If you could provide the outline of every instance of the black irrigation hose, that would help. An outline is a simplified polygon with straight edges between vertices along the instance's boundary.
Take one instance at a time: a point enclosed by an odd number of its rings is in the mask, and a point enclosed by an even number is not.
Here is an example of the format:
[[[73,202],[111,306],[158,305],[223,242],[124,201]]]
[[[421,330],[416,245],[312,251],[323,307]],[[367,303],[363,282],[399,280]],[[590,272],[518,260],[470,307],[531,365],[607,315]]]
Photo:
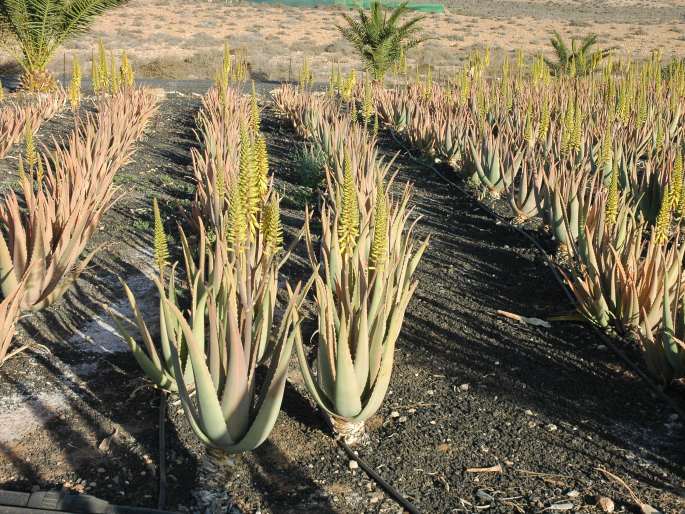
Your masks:
[[[347,444],[342,436],[338,436],[336,439],[339,445],[351,460],[356,461],[359,465],[367,474],[371,478],[389,495],[408,512],[411,514],[420,514],[420,511],[393,486],[377,473],[375,469],[352,450]]]
[[[431,164],[414,156],[411,152],[396,136],[393,130],[389,130],[391,135],[396,143],[406,154],[411,160],[431,170],[447,184],[467,197],[479,208],[491,217],[499,221],[504,222],[530,241],[545,258],[557,281],[572,304],[578,307],[577,301],[569,292],[554,263],[537,238],[513,224],[505,217],[499,214],[487,205],[476,198],[465,189],[447,177]],[[685,419],[685,410],[652,381],[646,373],[633,361],[602,331],[595,324],[590,324],[596,335],[632,370],[661,398],[678,414],[681,419]],[[624,338],[617,337],[624,343]]]
[[[158,509],[163,509],[166,502],[167,479],[166,474],[166,442],[165,429],[167,409],[167,399],[168,393],[163,390],[160,393],[159,416],[159,458],[159,480],[158,503]]]

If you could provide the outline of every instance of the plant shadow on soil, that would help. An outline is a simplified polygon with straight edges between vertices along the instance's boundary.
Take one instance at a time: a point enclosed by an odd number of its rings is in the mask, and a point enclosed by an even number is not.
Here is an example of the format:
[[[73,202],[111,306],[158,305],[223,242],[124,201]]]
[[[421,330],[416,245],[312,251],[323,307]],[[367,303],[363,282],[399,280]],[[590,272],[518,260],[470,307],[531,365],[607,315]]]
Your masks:
[[[73,483],[80,492],[90,482],[108,481],[110,489],[101,484],[94,493],[115,503],[149,504],[156,489],[158,395],[148,388],[140,389],[144,383],[139,370],[128,352],[92,353],[69,345],[75,338],[86,345],[100,342],[79,339],[80,329],[99,317],[106,323],[112,323],[102,306],[122,302],[122,289],[118,277],[134,278],[150,265],[146,262],[151,242],[151,230],[141,233],[140,225],[152,227],[151,196],[159,197],[164,219],[175,220],[179,204],[189,201],[192,196],[189,186],[190,147],[195,145],[194,114],[199,102],[189,96],[180,113],[174,104],[179,98],[168,99],[162,103],[145,136],[137,145],[132,161],[118,172],[116,179],[124,194],[102,221],[107,230],[96,232],[89,246],[105,245],[101,252],[56,306],[21,320],[21,341],[48,343],[50,354],[31,348],[6,364],[0,371],[2,386],[27,399],[24,406],[32,410],[36,419],[47,420],[31,439],[36,451],[22,444],[19,452],[9,445],[0,446],[0,454],[9,460],[19,478],[1,481],[0,488],[27,490],[36,485],[44,488],[60,488],[66,476],[88,477],[82,486]],[[175,425],[167,423],[166,438],[168,447],[174,448],[174,458],[185,465],[174,470],[177,479],[189,482],[195,474],[196,459],[179,439]],[[36,391],[36,379],[25,385],[26,375],[19,370],[33,365],[40,373],[39,380],[62,385],[59,401],[67,405],[47,405]],[[184,501],[188,492],[171,488],[168,503]],[[106,437],[110,448],[104,451],[97,447]],[[52,135],[49,122],[43,130],[48,136]],[[62,137],[67,130],[63,127],[56,127]],[[153,476],[152,480],[140,480],[142,475]],[[128,181],[136,182],[136,190],[128,186]],[[58,474],[53,481],[51,471]]]
[[[401,169],[394,186],[396,191],[405,180],[413,182],[416,213],[423,216],[417,227],[422,238],[431,233],[431,244],[419,267],[419,289],[409,307],[398,346],[397,376],[422,368],[435,377],[444,376],[453,390],[466,382],[476,386],[478,397],[500,420],[488,420],[498,430],[530,410],[537,421],[545,420],[560,437],[541,448],[529,447],[528,452],[553,451],[571,466],[585,466],[579,473],[590,473],[599,465],[659,489],[678,493],[678,486],[668,477],[641,471],[640,466],[630,464],[626,454],[630,449],[676,476],[683,476],[683,455],[679,448],[681,437],[664,434],[663,423],[670,411],[611,353],[597,348],[602,342],[587,325],[571,321],[556,321],[550,330],[518,324],[497,317],[497,309],[543,318],[570,313],[574,309],[544,261],[520,234],[478,212],[471,198],[448,190],[427,171],[400,154],[395,165]],[[377,450],[369,457],[374,465],[386,465],[387,455],[403,454],[412,432],[402,437],[384,425],[377,434]],[[291,194],[298,191],[297,173],[286,164],[279,168],[279,177],[288,201],[287,225],[301,226],[301,210]],[[464,426],[451,427],[459,433],[463,429],[477,433],[485,427],[470,425],[468,407],[453,399],[445,408],[463,416]],[[378,147],[391,158],[400,148],[383,134]],[[282,119],[274,129],[284,141],[297,139]],[[275,145],[286,161],[293,158],[293,145]],[[464,478],[462,461],[445,466]],[[586,439],[580,445],[567,442],[581,432]],[[384,417],[394,401],[389,396],[380,412]],[[388,469],[390,478],[407,478],[398,470]],[[549,459],[541,458],[529,465],[550,466]],[[501,439],[518,439],[516,430]],[[522,486],[514,477],[509,486]],[[291,415],[285,403],[284,414]],[[554,248],[549,240],[544,245]]]
[[[421,263],[421,281],[414,300],[409,308],[399,346],[409,352],[421,349],[423,364],[437,372],[441,369],[458,384],[479,383],[494,397],[506,398],[522,409],[529,409],[572,426],[581,426],[613,444],[617,448],[640,448],[672,473],[682,474],[685,455],[678,448],[678,439],[668,441],[661,424],[669,408],[658,398],[608,350],[597,351],[600,341],[589,326],[575,322],[553,322],[551,329],[544,330],[500,319],[495,312],[500,309],[518,314],[543,318],[570,313],[573,309],[550,269],[535,254],[535,249],[509,226],[502,224],[479,212],[472,199],[454,190],[449,191],[431,172],[402,156],[395,162],[405,170],[397,177],[413,182],[418,193],[413,197],[418,213],[424,216],[419,223],[419,233],[431,234],[431,244]],[[659,487],[674,488],[674,484],[655,481],[631,469],[629,475]],[[610,469],[619,465],[625,455],[607,455],[603,463]],[[401,149],[392,139],[384,137],[382,147],[393,152]],[[585,455],[597,459],[596,443],[588,440]],[[442,361],[436,370],[435,361]]]

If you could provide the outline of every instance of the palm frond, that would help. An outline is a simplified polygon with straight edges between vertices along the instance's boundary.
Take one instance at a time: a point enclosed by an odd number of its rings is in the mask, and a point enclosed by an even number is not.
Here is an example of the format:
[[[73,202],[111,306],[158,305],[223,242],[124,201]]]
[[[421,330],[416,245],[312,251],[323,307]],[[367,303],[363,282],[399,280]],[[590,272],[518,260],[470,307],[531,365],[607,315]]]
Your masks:
[[[371,2],[369,13],[359,9],[356,20],[345,14],[341,15],[348,26],[337,25],[337,28],[345,39],[351,43],[360,55],[365,66],[375,80],[382,80],[386,73],[399,59],[403,51],[416,46],[425,40],[420,33],[418,25],[426,16],[417,16],[400,25],[399,20],[409,10],[405,1],[388,14],[379,1]]]
[[[1,0],[0,5],[0,25],[13,36],[14,43],[18,48],[20,64],[27,70],[42,70],[60,46],[69,39],[88,29],[95,18],[106,10],[121,4],[126,0]]]
[[[602,60],[609,56],[614,48],[607,48],[599,50],[593,52],[591,48],[597,44],[598,38],[596,34],[591,34],[581,39],[575,38],[571,38],[571,47],[570,49],[558,32],[554,30],[553,35],[550,41],[556,55],[556,61],[545,59],[546,63],[553,73],[557,75],[562,74],[567,74],[573,72],[577,75],[582,76],[592,72]]]

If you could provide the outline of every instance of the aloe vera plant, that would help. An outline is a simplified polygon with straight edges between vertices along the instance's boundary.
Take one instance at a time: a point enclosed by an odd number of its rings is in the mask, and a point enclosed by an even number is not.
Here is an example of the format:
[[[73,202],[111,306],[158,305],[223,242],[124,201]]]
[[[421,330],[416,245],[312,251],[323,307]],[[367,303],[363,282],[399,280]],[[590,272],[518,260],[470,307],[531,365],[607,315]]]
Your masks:
[[[644,353],[646,365],[651,374],[663,385],[667,385],[673,380],[685,377],[685,304],[682,297],[682,287],[678,288],[674,295],[669,294],[669,288],[665,285],[663,290],[661,322],[656,327],[650,327],[648,323],[644,321],[639,332],[639,340]],[[646,320],[648,316],[642,316]]]
[[[159,276],[156,281],[161,296],[160,343],[162,354],[161,358],[150,335],[150,330],[137,307],[136,300],[127,288],[138,327],[144,342],[143,350],[122,326],[122,333],[147,376],[157,385],[178,392],[187,417],[198,438],[208,446],[230,453],[249,451],[261,444],[271,431],[280,407],[289,356],[300,325],[294,313],[300,307],[307,289],[299,285],[293,290],[287,288],[289,298],[279,331],[275,334],[270,304],[276,297],[265,293],[265,289],[275,287],[280,260],[273,254],[264,254],[258,269],[250,268],[247,252],[238,249],[221,236],[211,245],[203,229],[199,233],[195,259],[184,233],[180,231],[191,304],[184,310],[177,286],[175,265],[169,271],[168,287]],[[267,343],[271,345],[268,377],[260,390],[257,386],[255,373]],[[253,291],[254,276],[265,272],[272,279]],[[189,393],[192,383],[196,392],[194,400]],[[262,299],[253,303],[253,295]]]
[[[378,410],[387,391],[392,371],[395,345],[400,332],[406,308],[417,286],[414,273],[428,244],[428,239],[416,246],[413,225],[409,223],[410,211],[407,206],[411,189],[406,188],[401,199],[393,202],[379,186],[372,215],[359,217],[354,214],[356,208],[352,195],[347,196],[346,204],[336,211],[324,206],[322,212],[322,237],[320,255],[317,259],[308,213],[306,220],[306,242],[312,267],[321,267],[323,273],[315,277],[315,305],[318,321],[316,358],[312,367],[308,362],[304,345],[298,333],[295,340],[298,358],[307,389],[323,412],[328,416],[333,427],[351,443],[358,442],[363,437],[365,421]]]
[[[512,184],[519,171],[524,154],[522,149],[517,149],[500,141],[504,136],[500,133],[497,138],[491,130],[482,135],[481,141],[477,144],[469,140],[472,161],[475,167],[473,179],[482,184],[493,198],[499,198],[502,192]]]
[[[168,303],[177,305],[178,297],[175,264],[168,272],[168,276],[165,282],[166,262],[159,261],[160,249],[155,244],[155,253],[159,274],[154,280],[160,298],[159,305],[159,344],[155,343],[134,294],[123,280],[122,285],[132,310],[135,326],[138,330],[142,339],[143,345],[139,344],[126,327],[126,322],[113,312],[110,313],[115,322],[120,335],[128,345],[135,359],[147,377],[155,387],[173,392],[178,392],[178,380],[183,381],[188,390],[192,390],[194,386],[192,371],[187,359],[188,351],[180,325],[169,312]],[[198,272],[192,265],[192,252],[185,236],[181,230],[180,235],[187,269],[194,270],[196,276]],[[191,301],[190,313],[198,313],[197,300],[194,296]],[[181,373],[178,377],[173,358],[178,353],[180,361],[178,368]],[[189,273],[188,282],[193,283],[198,277]],[[163,234],[156,225],[155,235]],[[200,255],[205,255],[205,248],[199,248]]]
[[[155,342],[132,293],[126,288],[143,344],[139,346],[122,321],[118,321],[119,330],[147,377],[157,386],[177,393],[191,428],[200,441],[207,446],[207,452],[199,471],[201,484],[223,489],[226,483],[220,478],[227,455],[256,449],[268,437],[278,417],[294,340],[299,336],[300,320],[297,314],[313,280],[291,289],[289,283],[282,286],[288,298],[279,327],[275,327],[275,314],[279,284],[279,271],[284,261],[279,250],[281,243],[278,199],[274,194],[262,209],[259,229],[249,230],[249,213],[242,205],[236,186],[230,195],[232,205],[222,230],[214,234],[215,240],[211,244],[200,219],[196,244],[191,244],[179,228],[184,258],[183,266],[188,286],[186,291],[180,290],[176,276],[177,265],[167,267],[164,261],[164,240],[156,233],[155,253],[159,274],[155,281],[160,295],[159,344]],[[212,491],[196,491],[198,507],[207,508],[207,497],[217,495]],[[266,374],[261,381],[256,377],[259,364],[265,364]]]
[[[216,234],[216,242],[210,243],[200,221],[197,244],[190,244],[180,229],[188,291],[183,294],[178,290],[175,265],[168,269],[168,285],[163,282],[165,266],[161,267],[156,282],[160,295],[159,346],[157,346],[130,290],[126,289],[134,311],[135,321],[143,340],[142,348],[128,333],[123,323],[119,322],[120,331],[146,375],[159,387],[177,392],[190,426],[198,438],[209,449],[199,471],[202,483],[214,484],[228,454],[250,451],[262,444],[273,428],[280,410],[293,343],[300,331],[297,313],[311,284],[284,287],[288,298],[279,328],[275,328],[274,315],[281,257],[278,253],[279,231],[277,199],[273,198],[262,215],[263,226],[254,235],[247,229],[246,212],[242,211],[242,220],[230,219],[231,226]],[[260,384],[256,374],[259,363],[264,363],[268,371]],[[203,507],[208,491],[199,491],[197,501]],[[261,246],[250,245],[249,240],[257,240]],[[189,303],[182,301],[188,295]]]
[[[21,140],[23,135],[28,132],[35,133],[44,121],[51,118],[65,106],[66,98],[63,91],[59,90],[51,95],[40,95],[27,97],[25,101],[19,104],[11,104],[3,106],[0,110],[0,158],[4,158],[12,147]]]
[[[518,179],[518,183],[513,183],[509,185],[509,204],[515,216],[513,223],[522,223],[527,220],[536,216],[540,213],[543,207],[542,193],[543,177],[543,172],[539,170],[541,165],[536,163],[532,165],[529,164],[528,160],[524,159],[521,164],[520,173]]]

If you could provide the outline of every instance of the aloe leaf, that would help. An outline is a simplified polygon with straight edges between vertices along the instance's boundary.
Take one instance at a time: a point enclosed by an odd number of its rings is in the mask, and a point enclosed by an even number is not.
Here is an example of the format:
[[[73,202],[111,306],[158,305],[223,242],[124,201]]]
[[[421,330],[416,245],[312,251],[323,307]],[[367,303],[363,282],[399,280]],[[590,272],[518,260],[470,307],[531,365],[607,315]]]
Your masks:
[[[340,416],[348,418],[356,416],[360,412],[361,408],[360,388],[357,382],[349,346],[349,341],[350,331],[349,322],[343,315],[341,318],[341,327],[337,338],[336,365],[336,372],[334,390],[334,402],[336,413]]]
[[[187,345],[195,379],[196,391],[198,406],[198,426],[205,438],[220,447],[232,445],[234,442],[229,433],[226,424],[211,376],[204,359],[204,341],[197,341],[191,328],[178,308],[166,300],[167,307],[180,325],[183,331]]]

